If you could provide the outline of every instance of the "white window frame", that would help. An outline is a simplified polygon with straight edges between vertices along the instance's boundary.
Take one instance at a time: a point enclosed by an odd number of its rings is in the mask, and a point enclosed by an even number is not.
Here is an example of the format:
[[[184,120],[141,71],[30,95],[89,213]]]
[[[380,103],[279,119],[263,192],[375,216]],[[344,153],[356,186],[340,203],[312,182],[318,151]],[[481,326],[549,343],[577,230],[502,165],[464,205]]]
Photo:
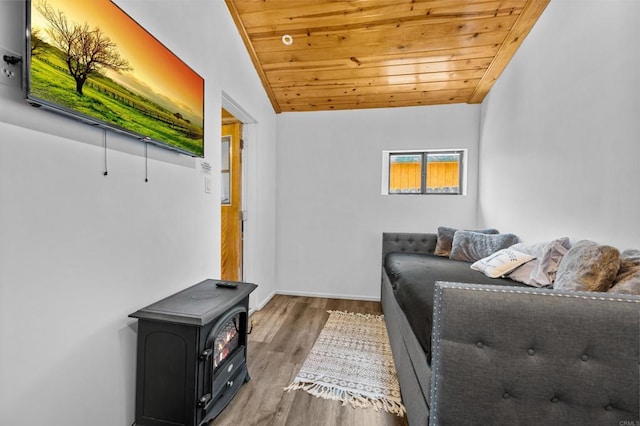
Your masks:
[[[448,195],[467,196],[467,190],[468,168],[467,166],[468,150],[459,148],[451,148],[447,149],[424,149],[402,150],[384,150],[382,153],[382,170],[381,195],[400,195],[398,194],[389,194],[389,159],[391,154],[407,154],[442,153],[455,151],[462,152],[462,160],[461,193],[457,194],[446,194]],[[431,193],[417,193],[413,194],[400,194],[406,196],[442,195],[443,194]]]

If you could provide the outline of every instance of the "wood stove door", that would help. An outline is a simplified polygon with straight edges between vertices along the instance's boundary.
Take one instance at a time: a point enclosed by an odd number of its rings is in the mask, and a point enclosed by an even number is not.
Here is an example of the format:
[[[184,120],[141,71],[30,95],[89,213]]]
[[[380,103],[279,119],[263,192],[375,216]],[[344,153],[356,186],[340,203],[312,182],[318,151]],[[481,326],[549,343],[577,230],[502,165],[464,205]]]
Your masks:
[[[236,306],[223,315],[211,329],[206,339],[205,347],[199,359],[203,362],[204,375],[202,392],[199,398],[199,406],[206,412],[210,407],[220,396],[226,388],[227,381],[224,377],[233,376],[239,367],[245,364],[247,319],[247,312],[245,306]],[[227,343],[232,343],[233,347],[224,348]]]

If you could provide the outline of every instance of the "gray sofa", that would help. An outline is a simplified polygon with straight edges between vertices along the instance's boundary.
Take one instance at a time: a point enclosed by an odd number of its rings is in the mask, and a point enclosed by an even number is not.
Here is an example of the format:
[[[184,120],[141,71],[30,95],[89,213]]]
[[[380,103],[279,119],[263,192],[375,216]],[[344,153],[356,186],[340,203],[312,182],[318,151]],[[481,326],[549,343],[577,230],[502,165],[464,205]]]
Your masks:
[[[470,264],[433,255],[437,239],[436,234],[383,233],[382,250],[382,305],[403,399],[410,425],[640,425],[640,365],[640,297],[602,293],[563,292],[533,288],[507,279],[492,279],[469,268]]]

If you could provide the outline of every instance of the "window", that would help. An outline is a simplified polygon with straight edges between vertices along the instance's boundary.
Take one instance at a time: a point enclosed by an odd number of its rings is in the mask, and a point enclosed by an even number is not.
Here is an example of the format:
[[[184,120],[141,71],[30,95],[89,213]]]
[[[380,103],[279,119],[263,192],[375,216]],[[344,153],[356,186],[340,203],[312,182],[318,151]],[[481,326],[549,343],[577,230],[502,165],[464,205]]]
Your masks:
[[[225,205],[231,205],[231,177],[230,173],[231,163],[231,136],[223,136],[221,140],[221,150],[222,148],[221,157],[221,203]]]
[[[466,150],[430,150],[428,151],[401,151],[391,152],[386,150],[383,154],[383,194],[455,194],[460,195],[464,194],[464,181],[465,174],[464,165]]]

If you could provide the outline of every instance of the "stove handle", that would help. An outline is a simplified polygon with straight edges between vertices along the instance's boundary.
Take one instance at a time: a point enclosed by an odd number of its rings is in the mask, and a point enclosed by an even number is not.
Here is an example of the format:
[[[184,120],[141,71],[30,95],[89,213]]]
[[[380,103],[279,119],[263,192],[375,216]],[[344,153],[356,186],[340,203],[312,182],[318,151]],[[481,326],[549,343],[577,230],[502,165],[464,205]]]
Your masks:
[[[199,407],[206,407],[207,403],[208,404],[212,397],[210,393],[206,394],[199,399],[198,404]]]
[[[202,361],[205,361],[212,355],[213,351],[213,349],[209,348],[210,349],[206,349],[200,356],[200,360]]]

